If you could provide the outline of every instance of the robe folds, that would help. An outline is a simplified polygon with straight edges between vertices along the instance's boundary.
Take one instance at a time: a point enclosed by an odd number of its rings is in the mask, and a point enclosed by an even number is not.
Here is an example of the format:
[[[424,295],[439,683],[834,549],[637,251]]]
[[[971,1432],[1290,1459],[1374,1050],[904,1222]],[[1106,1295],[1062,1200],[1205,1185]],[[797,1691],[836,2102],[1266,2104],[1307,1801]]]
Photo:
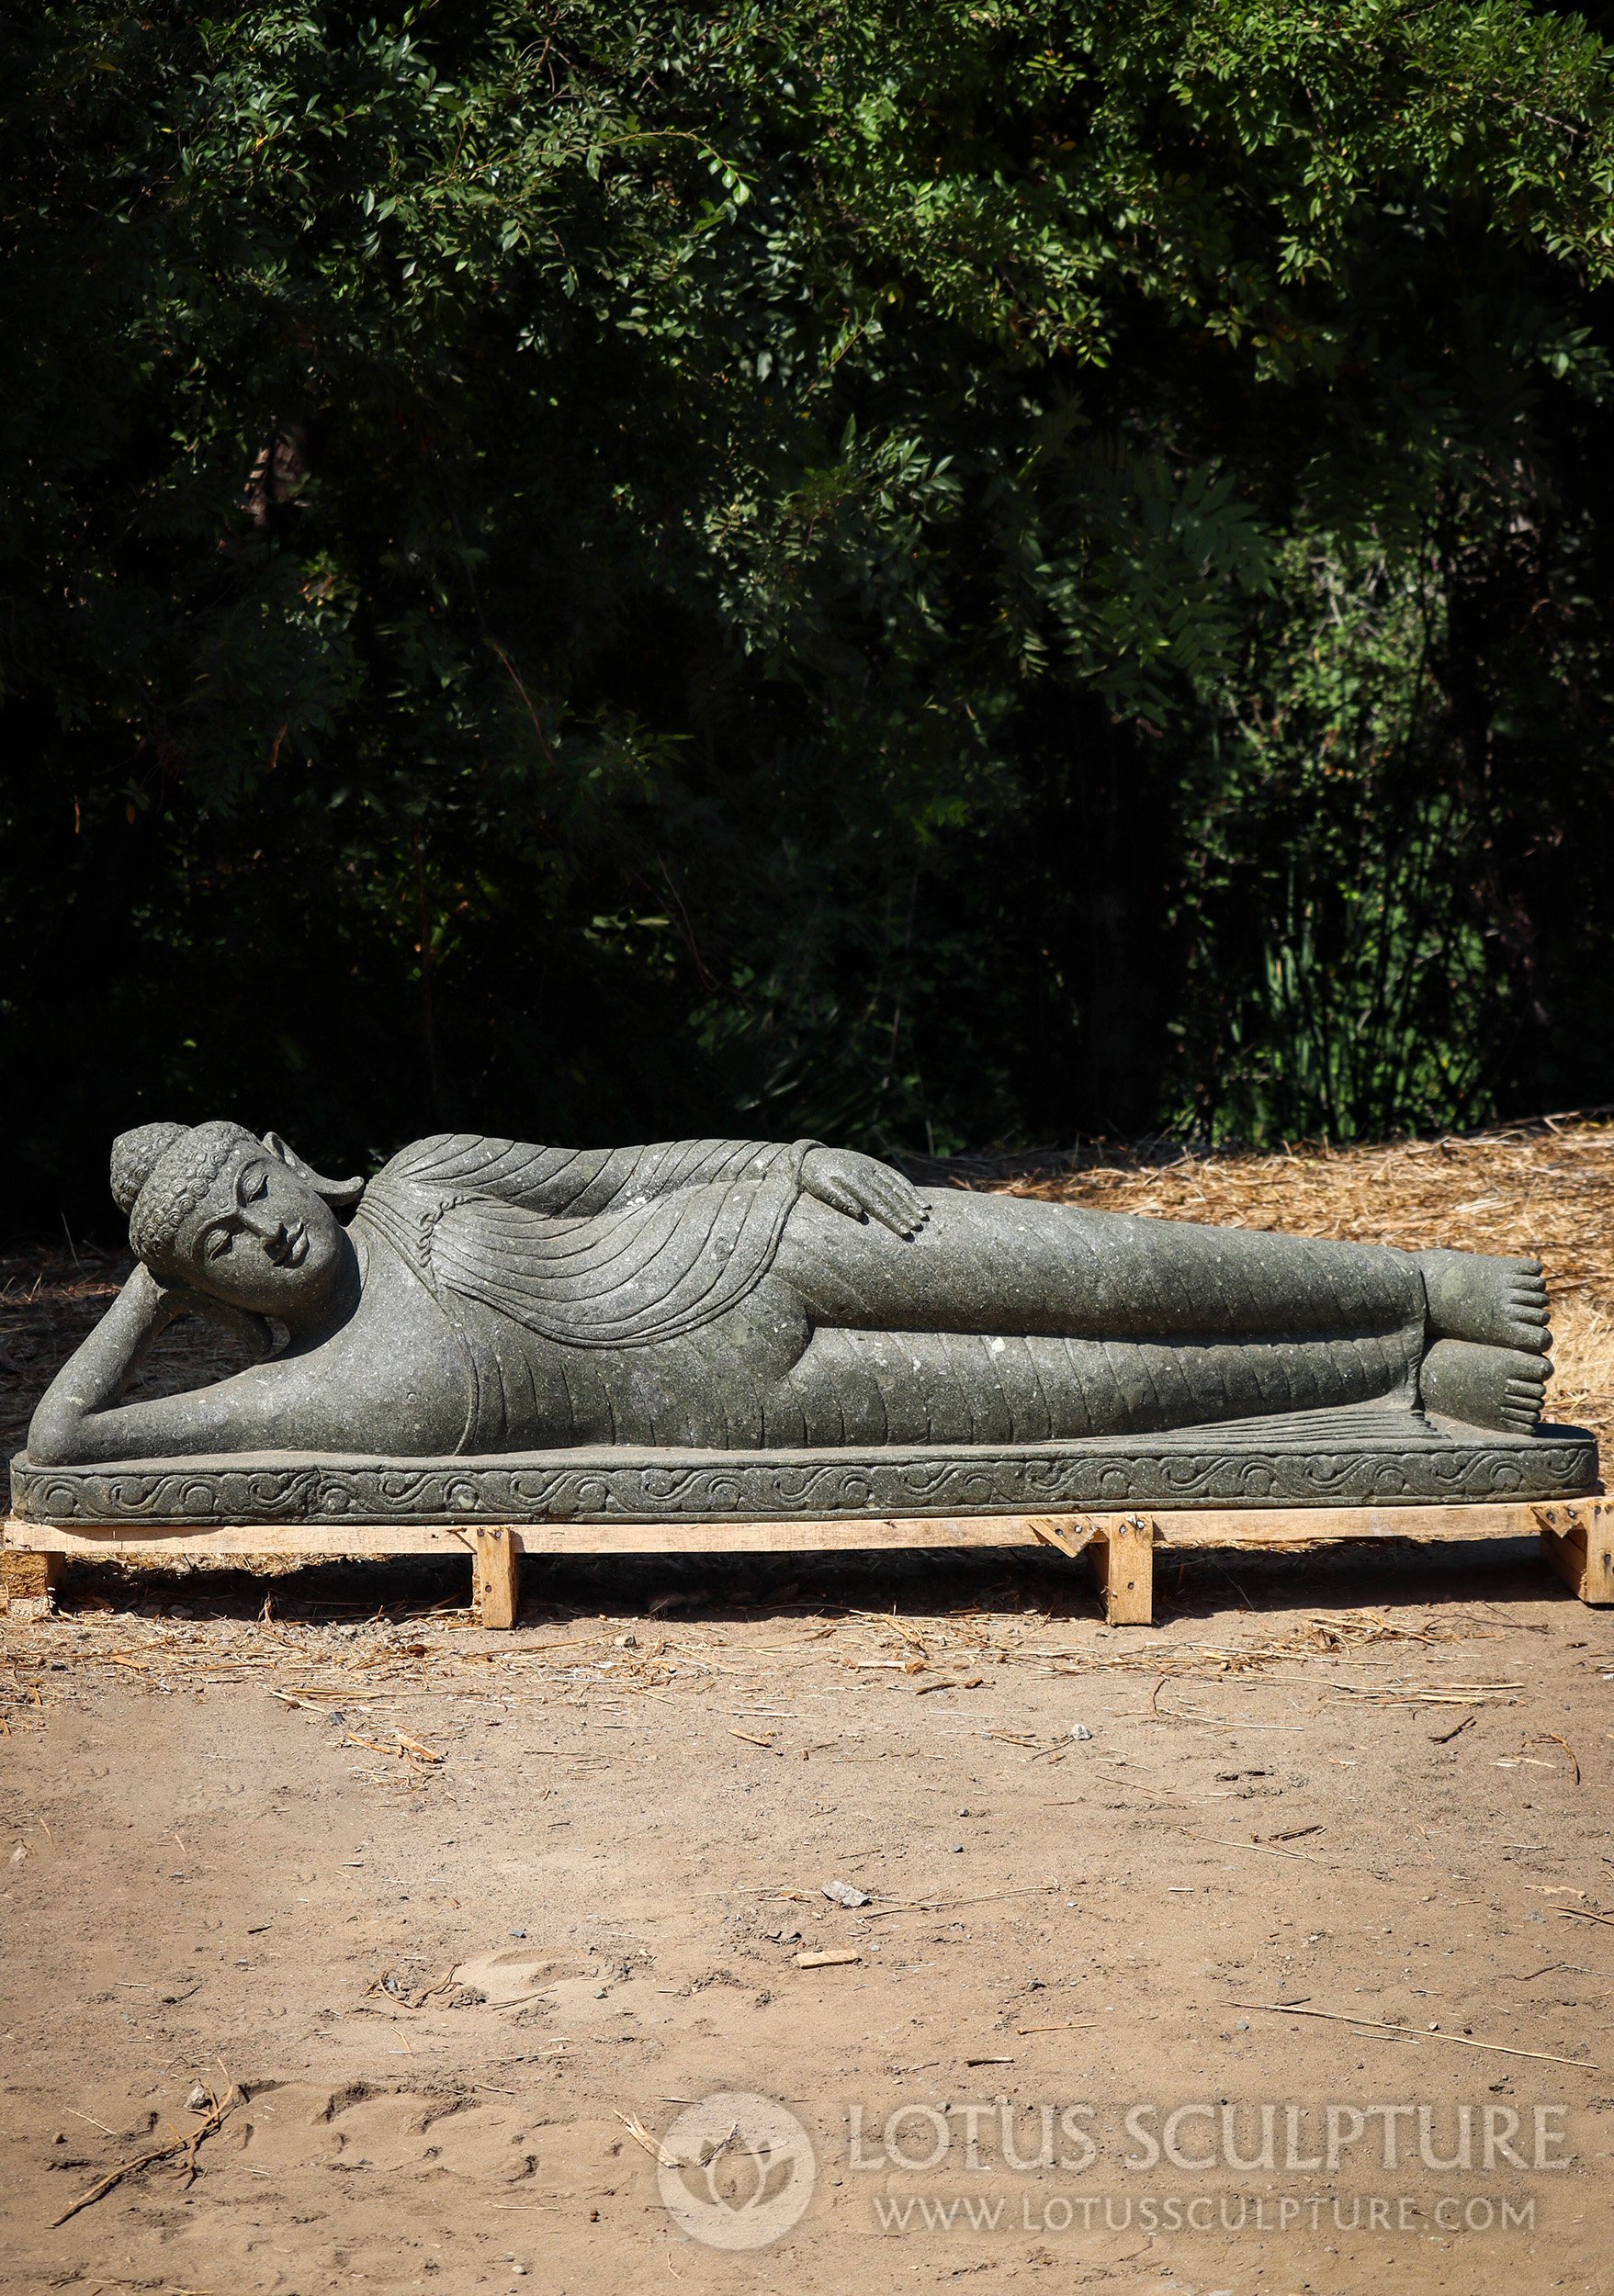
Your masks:
[[[801,1165],[813,1142],[788,1144],[705,1140],[583,1153],[470,1135],[435,1135],[413,1143],[390,1160],[367,1187],[352,1225],[386,1240],[450,1309],[454,1298],[475,1301],[541,1337],[585,1350],[636,1347],[680,1336],[717,1319],[753,1291],[777,1254],[785,1221],[799,1195]]]

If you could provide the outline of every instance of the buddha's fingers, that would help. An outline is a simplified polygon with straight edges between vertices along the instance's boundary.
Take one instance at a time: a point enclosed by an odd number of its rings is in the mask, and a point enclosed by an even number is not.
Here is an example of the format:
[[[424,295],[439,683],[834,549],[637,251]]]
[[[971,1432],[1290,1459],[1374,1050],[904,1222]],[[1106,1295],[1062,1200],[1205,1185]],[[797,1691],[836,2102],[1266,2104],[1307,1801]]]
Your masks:
[[[910,1241],[930,1219],[930,1209],[916,1187],[900,1174],[888,1171],[877,1205],[871,1207],[883,1223],[905,1240]]]

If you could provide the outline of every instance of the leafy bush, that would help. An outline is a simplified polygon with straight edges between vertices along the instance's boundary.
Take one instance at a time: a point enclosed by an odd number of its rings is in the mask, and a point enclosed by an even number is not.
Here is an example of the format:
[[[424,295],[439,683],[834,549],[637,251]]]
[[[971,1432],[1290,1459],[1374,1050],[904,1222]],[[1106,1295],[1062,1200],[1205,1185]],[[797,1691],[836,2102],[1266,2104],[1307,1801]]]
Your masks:
[[[522,0],[365,9],[302,1],[222,17],[66,0],[11,13],[0,33],[10,367],[0,422],[5,979],[17,1220],[104,1218],[106,1137],[141,1116],[239,1113],[340,1162],[442,1125],[580,1140],[752,1128],[920,1148],[1172,1122],[1216,1132],[1374,1131],[1608,1093],[1608,428],[1614,107],[1601,39],[1545,6],[1158,0],[1123,9],[1051,0],[822,0],[703,10]]]

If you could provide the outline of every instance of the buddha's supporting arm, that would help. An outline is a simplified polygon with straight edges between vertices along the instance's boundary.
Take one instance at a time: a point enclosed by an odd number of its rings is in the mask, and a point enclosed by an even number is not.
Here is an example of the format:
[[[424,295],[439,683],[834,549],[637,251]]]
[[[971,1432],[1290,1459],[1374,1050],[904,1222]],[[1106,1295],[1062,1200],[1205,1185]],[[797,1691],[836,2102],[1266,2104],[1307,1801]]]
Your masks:
[[[246,1337],[260,1356],[269,1352],[269,1328],[263,1319],[196,1292],[162,1286],[142,1263],[138,1265],[107,1312],[65,1364],[36,1409],[28,1437],[28,1458],[40,1465],[80,1463],[196,1450],[197,1398],[194,1393],[120,1404],[119,1401],[155,1338],[182,1314],[199,1313],[238,1337]]]

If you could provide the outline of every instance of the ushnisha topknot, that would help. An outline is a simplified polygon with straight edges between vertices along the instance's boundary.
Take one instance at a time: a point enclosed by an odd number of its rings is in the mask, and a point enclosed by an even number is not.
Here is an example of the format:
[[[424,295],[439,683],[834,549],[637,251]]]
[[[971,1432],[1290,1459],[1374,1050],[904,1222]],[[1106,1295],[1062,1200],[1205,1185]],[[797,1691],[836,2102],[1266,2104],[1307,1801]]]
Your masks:
[[[136,1255],[155,1271],[168,1253],[184,1221],[195,1210],[231,1156],[243,1147],[260,1147],[254,1135],[231,1120],[217,1120],[192,1127],[161,1123],[143,1126],[119,1136],[114,1143],[111,1174],[113,1193],[119,1205],[130,1211],[130,1243]]]
[[[136,1199],[164,1153],[183,1136],[187,1128],[174,1122],[153,1122],[126,1131],[116,1138],[111,1153],[110,1185],[114,1199],[126,1217],[132,1212]]]

